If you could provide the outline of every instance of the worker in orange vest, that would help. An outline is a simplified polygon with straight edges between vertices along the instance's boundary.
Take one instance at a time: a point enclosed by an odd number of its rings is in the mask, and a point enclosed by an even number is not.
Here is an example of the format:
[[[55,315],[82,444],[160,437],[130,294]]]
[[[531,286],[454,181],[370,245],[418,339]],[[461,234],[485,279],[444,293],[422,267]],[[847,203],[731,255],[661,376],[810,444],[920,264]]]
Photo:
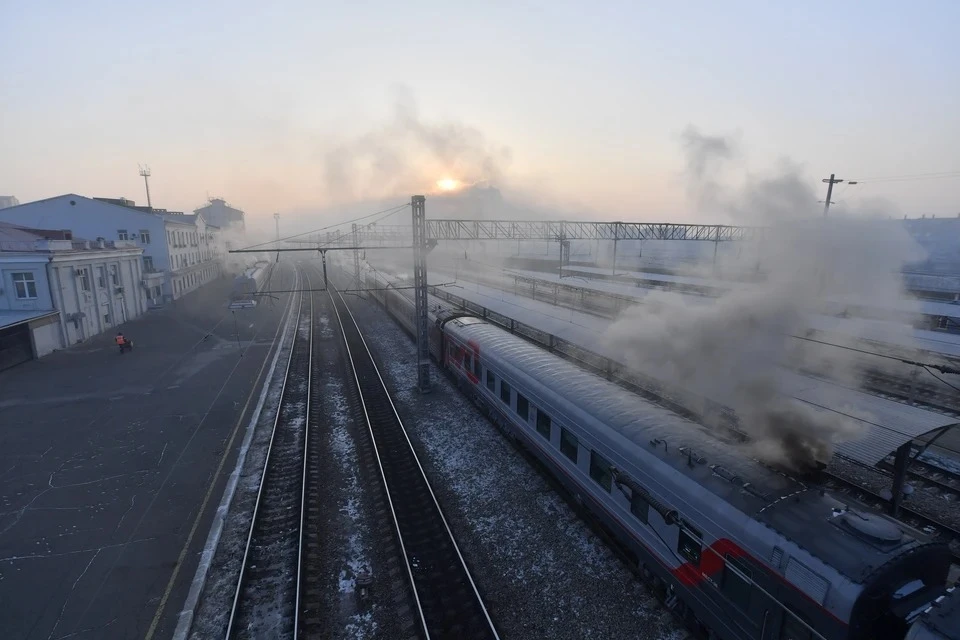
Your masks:
[[[115,341],[118,346],[122,346],[125,344],[126,340],[122,333],[123,332],[118,332],[117,336],[115,337]]]

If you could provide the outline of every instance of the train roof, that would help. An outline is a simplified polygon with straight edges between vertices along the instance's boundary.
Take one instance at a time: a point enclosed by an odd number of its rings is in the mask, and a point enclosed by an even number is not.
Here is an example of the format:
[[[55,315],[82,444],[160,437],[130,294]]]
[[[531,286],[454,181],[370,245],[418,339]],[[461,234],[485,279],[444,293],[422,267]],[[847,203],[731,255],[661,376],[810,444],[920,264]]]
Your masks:
[[[465,318],[449,321],[462,338],[476,340],[481,346],[481,360],[492,357],[549,392],[553,398],[563,398],[564,406],[556,408],[569,417],[590,418],[601,423],[625,441],[650,451],[659,451],[661,458],[724,498],[743,493],[736,484],[713,472],[711,466],[716,465],[755,487],[763,496],[745,493],[739,506],[749,513],[755,513],[771,501],[793,493],[804,486],[799,482],[749,457],[732,435],[728,439],[724,434],[687,419],[577,366],[485,321]],[[661,441],[651,445],[652,439]]]
[[[915,541],[909,534],[886,542],[872,535],[900,528],[882,516],[847,511],[846,504],[751,457],[746,446],[718,432],[680,416],[497,327],[477,318],[460,318],[449,321],[446,328],[462,340],[473,340],[479,345],[481,361],[499,363],[503,375],[524,381],[533,401],[553,411],[558,422],[571,421],[582,426],[587,425],[624,459],[643,469],[643,460],[636,456],[640,447],[743,513],[784,536],[855,582],[863,582],[871,572]],[[843,534],[826,536],[824,527],[837,527]],[[814,584],[820,577],[813,574],[806,578]]]

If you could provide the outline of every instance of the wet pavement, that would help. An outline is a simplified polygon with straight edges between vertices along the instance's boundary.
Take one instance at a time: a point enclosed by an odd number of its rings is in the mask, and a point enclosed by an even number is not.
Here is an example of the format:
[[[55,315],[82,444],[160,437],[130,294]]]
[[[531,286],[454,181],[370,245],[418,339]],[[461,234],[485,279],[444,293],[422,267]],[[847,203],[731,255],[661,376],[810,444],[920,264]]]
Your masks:
[[[134,351],[120,356],[109,334],[0,373],[0,626],[4,638],[163,638],[171,636],[228,475],[249,414],[253,411],[287,296],[235,314],[227,309],[230,281],[225,279],[207,285],[163,309],[153,311],[120,327],[134,343]]]

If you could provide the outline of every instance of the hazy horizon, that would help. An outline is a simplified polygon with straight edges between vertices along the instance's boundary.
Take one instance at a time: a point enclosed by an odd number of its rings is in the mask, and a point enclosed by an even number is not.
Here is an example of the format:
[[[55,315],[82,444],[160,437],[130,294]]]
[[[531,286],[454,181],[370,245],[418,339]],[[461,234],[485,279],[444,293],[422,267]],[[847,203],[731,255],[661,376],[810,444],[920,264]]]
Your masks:
[[[907,9],[896,3],[873,3],[869,11],[824,2],[786,7],[696,2],[664,9],[618,2],[596,7],[564,2],[544,8],[499,3],[471,9],[425,1],[398,10],[383,2],[341,7],[303,3],[265,6],[249,2],[193,4],[173,2],[162,5],[3,5],[5,35],[0,44],[0,192],[25,202],[70,192],[146,201],[137,163],[149,164],[154,206],[191,211],[215,195],[246,211],[255,227],[278,211],[292,220],[350,203],[408,199],[412,192],[436,192],[442,179],[495,185],[517,207],[557,212],[558,217],[729,223],[729,212],[707,207],[690,189],[689,132],[730,144],[729,161],[713,181],[731,193],[788,173],[823,200],[828,174],[865,183],[835,189],[836,211],[870,209],[894,214],[956,216],[960,211],[960,119],[960,88],[955,71],[960,49],[951,31],[960,20],[960,4],[932,1]]]

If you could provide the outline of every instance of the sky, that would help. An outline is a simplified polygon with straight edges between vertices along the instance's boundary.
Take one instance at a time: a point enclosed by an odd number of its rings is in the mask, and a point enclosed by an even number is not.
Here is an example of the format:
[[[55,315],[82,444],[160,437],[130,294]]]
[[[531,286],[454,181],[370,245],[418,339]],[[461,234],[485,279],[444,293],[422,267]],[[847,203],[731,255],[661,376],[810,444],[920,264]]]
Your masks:
[[[954,216],[960,213],[960,82],[960,3],[945,1],[846,3],[675,2],[351,2],[78,2],[0,0],[0,194],[16,196],[23,202],[68,192],[145,200],[138,164],[149,164],[154,206],[190,211],[217,195],[257,217],[325,209],[353,201],[409,197],[414,192],[432,193],[441,178],[493,184],[515,198],[570,218],[722,222],[717,212],[704,210],[687,189],[681,136],[690,129],[735,140],[739,152],[726,179],[743,184],[775,172],[785,161],[815,187],[830,173],[849,180],[953,172],[952,176],[842,185],[833,194],[838,207],[879,198],[896,214]]]

